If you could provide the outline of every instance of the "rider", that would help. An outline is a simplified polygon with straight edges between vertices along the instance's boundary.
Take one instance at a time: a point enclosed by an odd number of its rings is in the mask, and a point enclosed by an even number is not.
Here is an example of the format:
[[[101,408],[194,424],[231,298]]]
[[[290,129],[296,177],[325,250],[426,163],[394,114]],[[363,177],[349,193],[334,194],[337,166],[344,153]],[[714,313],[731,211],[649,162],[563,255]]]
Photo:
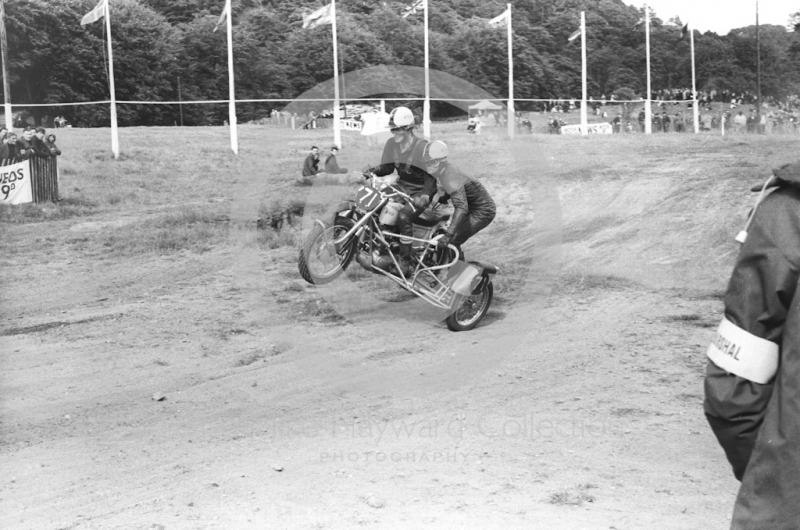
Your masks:
[[[452,244],[459,249],[459,259],[463,259],[461,245],[478,232],[490,224],[496,215],[496,205],[486,189],[481,183],[447,160],[448,148],[444,142],[437,140],[426,145],[423,154],[424,163],[427,170],[441,185],[447,193],[439,199],[439,203],[445,203],[449,199],[453,202],[454,211],[446,233],[438,242],[439,247],[446,248],[448,244]]]
[[[399,176],[396,187],[412,197],[413,205],[406,204],[399,212],[397,223],[399,235],[413,237],[413,223],[428,205],[436,190],[436,180],[425,169],[422,157],[427,141],[414,135],[415,118],[411,110],[406,107],[397,107],[389,114],[389,127],[393,137],[386,142],[380,165],[370,169],[376,176],[386,176],[396,170]],[[399,252],[401,268],[407,271],[411,264],[412,239],[400,238]]]

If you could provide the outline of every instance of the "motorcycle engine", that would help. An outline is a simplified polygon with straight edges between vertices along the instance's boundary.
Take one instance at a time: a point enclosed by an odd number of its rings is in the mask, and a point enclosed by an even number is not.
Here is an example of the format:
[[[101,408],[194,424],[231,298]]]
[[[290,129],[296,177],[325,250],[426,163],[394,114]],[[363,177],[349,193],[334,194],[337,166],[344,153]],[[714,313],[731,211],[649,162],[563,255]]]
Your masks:
[[[378,250],[374,250],[372,254],[363,251],[358,253],[356,257],[357,262],[366,270],[373,272],[372,266],[374,266],[388,272],[390,267],[393,265],[393,260],[388,254],[382,253]]]

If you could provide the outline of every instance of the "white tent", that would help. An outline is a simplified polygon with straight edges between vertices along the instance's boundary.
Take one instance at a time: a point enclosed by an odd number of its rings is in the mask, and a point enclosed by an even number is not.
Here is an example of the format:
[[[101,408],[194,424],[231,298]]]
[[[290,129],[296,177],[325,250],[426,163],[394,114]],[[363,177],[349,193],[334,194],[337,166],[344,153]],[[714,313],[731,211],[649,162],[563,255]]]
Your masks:
[[[492,102],[488,100],[483,100],[468,107],[470,116],[474,111],[492,111],[501,110],[505,108],[503,105],[497,104]]]

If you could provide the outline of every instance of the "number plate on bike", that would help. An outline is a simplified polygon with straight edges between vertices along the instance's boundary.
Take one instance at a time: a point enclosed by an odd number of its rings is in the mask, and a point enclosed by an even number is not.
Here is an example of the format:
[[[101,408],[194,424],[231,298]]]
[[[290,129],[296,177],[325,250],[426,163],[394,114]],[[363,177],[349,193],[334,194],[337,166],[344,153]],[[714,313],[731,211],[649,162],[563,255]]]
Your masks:
[[[371,211],[381,202],[381,192],[370,186],[362,186],[357,190],[356,197],[356,203],[358,207],[365,211]]]

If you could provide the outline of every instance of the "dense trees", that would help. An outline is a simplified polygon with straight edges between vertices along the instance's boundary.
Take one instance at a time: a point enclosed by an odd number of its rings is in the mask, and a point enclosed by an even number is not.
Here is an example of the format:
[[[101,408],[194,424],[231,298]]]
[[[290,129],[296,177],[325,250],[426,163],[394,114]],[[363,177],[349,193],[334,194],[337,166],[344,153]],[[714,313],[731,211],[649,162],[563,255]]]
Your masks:
[[[580,10],[586,11],[590,94],[643,93],[646,75],[643,29],[634,29],[641,12],[616,0],[520,0],[514,3],[515,94],[517,98],[568,98],[580,95],[580,45],[566,39],[578,27]],[[225,0],[110,0],[116,95],[122,101],[227,100],[228,93],[225,31],[213,32]],[[109,96],[104,22],[80,27],[80,18],[95,6],[97,0],[6,0],[11,97],[15,105],[108,100]],[[332,76],[330,25],[303,31],[301,14],[322,6],[322,0],[232,0],[234,49],[237,99],[293,98]],[[507,91],[506,39],[504,30],[487,27],[486,20],[503,12],[506,0],[431,0],[430,33],[431,67],[458,76],[502,97]],[[409,1],[338,0],[337,5],[338,45],[343,73],[380,64],[423,66],[422,16],[400,17]],[[756,79],[755,26],[720,35],[695,33],[698,88],[755,92]],[[776,97],[800,93],[800,38],[782,26],[761,26],[762,93]],[[691,75],[688,39],[682,39],[679,19],[666,24],[656,17],[651,33],[652,85],[655,89],[690,87]],[[173,124],[178,118],[176,105],[119,105],[120,125]],[[62,114],[84,126],[108,124],[108,105],[32,108],[38,116]],[[184,107],[185,124],[220,124],[227,117],[225,105],[189,105]],[[239,105],[240,120],[256,119],[278,104]],[[800,22],[800,12],[786,15],[789,28]]]

